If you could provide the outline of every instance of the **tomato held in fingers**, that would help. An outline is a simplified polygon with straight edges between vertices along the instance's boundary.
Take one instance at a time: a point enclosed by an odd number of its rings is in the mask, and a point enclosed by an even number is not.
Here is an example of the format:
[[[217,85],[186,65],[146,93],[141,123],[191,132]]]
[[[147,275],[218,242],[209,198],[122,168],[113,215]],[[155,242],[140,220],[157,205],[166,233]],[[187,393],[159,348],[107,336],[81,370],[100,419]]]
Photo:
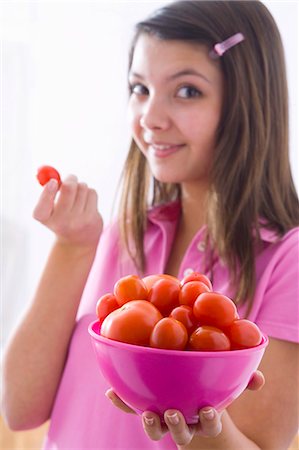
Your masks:
[[[160,319],[162,319],[162,315],[154,305],[145,300],[134,300],[124,304],[124,305],[110,313],[103,321],[100,332],[102,336],[115,340],[131,344],[143,346],[148,346],[153,328]]]
[[[193,272],[184,277],[181,282],[181,286],[182,286],[188,282],[191,281],[199,281],[203,283],[208,287],[211,292],[212,288],[212,284],[209,278],[205,275],[198,272]]]
[[[113,311],[120,307],[114,295],[110,293],[109,293],[100,297],[96,305],[96,314],[101,324],[103,321],[107,316],[109,314]]]
[[[167,317],[160,320],[155,326],[151,334],[150,341],[150,346],[156,348],[176,350],[184,350],[188,341],[188,334],[186,329],[184,325],[180,322],[172,318]]]
[[[179,303],[182,305],[187,305],[191,307],[193,307],[195,301],[199,295],[205,292],[210,292],[210,290],[208,286],[204,283],[200,281],[190,281],[186,283],[181,287],[181,288],[179,296]]]
[[[130,301],[135,300],[147,300],[148,296],[148,291],[144,283],[141,278],[136,275],[129,275],[119,279],[114,286],[114,294],[116,298],[119,305],[120,306]]]
[[[238,318],[237,309],[233,301],[228,297],[219,293],[213,292],[208,292],[199,295],[195,302],[193,306],[193,312],[195,316],[199,321],[201,325],[207,325],[214,326],[221,329],[225,328],[231,325],[234,320]]]
[[[201,326],[194,331],[190,337],[189,341],[188,346],[190,350],[201,351],[225,351],[230,350],[231,346],[229,339],[223,331],[215,327],[207,326]]]
[[[242,349],[247,348],[254,347],[258,345],[262,342],[262,334],[260,330],[256,324],[246,319],[240,319],[234,321],[225,331],[229,338],[231,342],[232,349],[236,350],[237,349]]]
[[[43,186],[51,179],[56,179],[59,185],[61,184],[61,178],[59,172],[53,167],[48,165],[44,165],[39,168],[36,176],[40,184]]]
[[[182,305],[177,307],[172,310],[169,316],[170,317],[179,321],[184,325],[188,333],[188,335],[191,335],[194,330],[198,327],[198,322],[193,313],[193,311],[191,307],[186,305]]]
[[[155,282],[152,287],[149,291],[148,296],[148,300],[158,308],[163,315],[168,315],[171,311],[175,307],[179,306],[179,297],[180,287],[175,281],[166,278],[162,278]]]

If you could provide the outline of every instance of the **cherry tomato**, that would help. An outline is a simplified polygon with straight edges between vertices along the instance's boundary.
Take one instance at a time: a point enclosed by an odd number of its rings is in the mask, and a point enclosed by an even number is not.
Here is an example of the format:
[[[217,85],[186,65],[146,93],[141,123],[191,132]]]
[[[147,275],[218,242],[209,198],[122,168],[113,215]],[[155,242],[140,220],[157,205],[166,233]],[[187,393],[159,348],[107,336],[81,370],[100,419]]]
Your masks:
[[[155,282],[152,287],[149,291],[148,296],[148,300],[158,308],[162,314],[166,316],[170,313],[172,309],[179,305],[179,297],[180,287],[175,281],[166,278],[162,278]]]
[[[96,305],[96,314],[101,324],[106,317],[106,316],[118,308],[119,308],[119,304],[117,302],[116,297],[112,294],[108,293],[100,297]]]
[[[230,350],[231,343],[229,339],[223,331],[215,327],[207,326],[201,326],[196,329],[191,335],[189,340],[188,347],[190,350],[203,351],[225,351]]]
[[[179,321],[184,325],[188,333],[188,335],[191,335],[194,330],[198,327],[198,322],[193,313],[193,309],[189,306],[185,305],[182,305],[177,307],[172,310],[169,316],[170,317]]]
[[[180,285],[180,280],[175,277],[171,275],[165,274],[156,274],[154,275],[150,275],[143,278],[142,279],[148,290],[149,291],[152,287],[155,282],[161,279],[169,279],[175,282],[179,285]]]
[[[241,320],[236,320],[227,328],[226,332],[231,342],[232,349],[242,349],[247,348],[254,347],[260,344],[262,340],[262,334],[260,330],[256,324],[246,319],[239,319]]]
[[[238,317],[237,312],[236,306],[230,298],[223,295],[219,293],[212,292],[208,292],[199,295],[195,302],[193,306],[193,312],[195,316],[199,321],[200,325],[207,325],[214,326],[221,329],[225,328],[231,325],[234,320]]]
[[[46,165],[44,165],[39,168],[36,176],[39,182],[42,186],[46,184],[50,179],[55,179],[57,180],[59,185],[61,184],[61,180],[59,172],[54,168],[50,166]]]
[[[181,286],[190,281],[199,281],[203,283],[208,287],[211,292],[212,288],[212,284],[209,278],[205,275],[198,272],[192,272],[192,273],[184,277],[181,282]]]
[[[154,305],[147,301],[143,300],[134,300],[124,304],[124,305],[119,308],[111,312],[104,320],[101,327],[100,332],[102,336],[115,340],[136,345],[147,346],[149,345],[150,337],[153,329],[157,322],[162,319],[162,315]]]
[[[167,317],[160,320],[155,326],[151,334],[150,341],[150,346],[156,348],[178,350],[184,350],[188,341],[188,335],[187,331],[185,327],[181,322],[169,317]]]
[[[193,307],[195,301],[200,294],[205,292],[209,292],[210,290],[206,284],[200,281],[189,281],[184,284],[181,288],[179,296],[179,303],[182,305],[187,305],[191,307]]]
[[[119,279],[114,286],[114,294],[120,307],[124,304],[133,300],[148,300],[148,292],[146,287],[144,283],[141,278],[136,275],[129,275]]]

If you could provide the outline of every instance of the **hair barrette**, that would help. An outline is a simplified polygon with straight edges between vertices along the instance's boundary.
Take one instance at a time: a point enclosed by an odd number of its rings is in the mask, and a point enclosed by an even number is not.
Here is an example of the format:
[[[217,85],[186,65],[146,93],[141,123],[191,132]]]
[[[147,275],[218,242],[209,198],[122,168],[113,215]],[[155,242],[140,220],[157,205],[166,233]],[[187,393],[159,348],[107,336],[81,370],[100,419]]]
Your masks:
[[[241,33],[236,33],[236,34],[221,42],[214,45],[213,49],[210,53],[210,57],[211,56],[215,58],[220,57],[228,50],[246,39],[243,34]]]

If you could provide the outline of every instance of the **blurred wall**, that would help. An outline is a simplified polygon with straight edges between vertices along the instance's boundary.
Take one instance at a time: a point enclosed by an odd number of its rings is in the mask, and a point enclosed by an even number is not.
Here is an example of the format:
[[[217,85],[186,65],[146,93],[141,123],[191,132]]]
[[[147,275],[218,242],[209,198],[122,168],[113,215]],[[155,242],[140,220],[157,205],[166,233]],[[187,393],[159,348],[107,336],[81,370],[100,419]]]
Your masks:
[[[54,165],[64,176],[72,172],[96,189],[99,195],[99,206],[105,221],[109,220],[116,187],[129,142],[129,136],[126,118],[127,83],[126,79],[127,53],[132,33],[133,24],[166,2],[160,1],[41,1],[36,2],[24,1],[0,2],[0,8],[2,125],[1,130],[1,251],[1,349],[26,308],[33,294],[53,238],[50,232],[32,219],[32,211],[41,191],[35,177],[37,167],[44,164]],[[286,53],[290,91],[291,135],[291,160],[297,187],[299,186],[298,127],[298,3],[285,1],[265,1],[277,22],[282,34]]]

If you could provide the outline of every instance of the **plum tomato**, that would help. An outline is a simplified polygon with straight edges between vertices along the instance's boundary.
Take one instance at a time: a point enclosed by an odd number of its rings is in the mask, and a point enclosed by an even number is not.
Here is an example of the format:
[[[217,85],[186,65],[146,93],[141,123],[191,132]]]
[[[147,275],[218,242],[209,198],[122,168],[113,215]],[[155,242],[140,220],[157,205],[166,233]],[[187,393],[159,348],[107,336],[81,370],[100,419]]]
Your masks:
[[[148,291],[144,283],[141,278],[136,275],[129,275],[119,279],[114,286],[114,294],[120,307],[124,304],[133,300],[148,300]]]
[[[169,316],[170,317],[179,321],[184,325],[188,333],[188,335],[191,335],[193,331],[197,328],[198,324],[198,322],[193,313],[193,309],[189,306],[185,305],[182,305],[177,307],[172,310]]]
[[[190,336],[188,345],[188,349],[198,351],[225,351],[230,350],[231,345],[229,339],[223,331],[215,327],[207,326],[200,326]]]
[[[57,180],[59,185],[61,184],[61,180],[59,172],[53,167],[48,165],[44,165],[39,168],[36,176],[40,184],[43,186],[51,179],[55,179]]]
[[[247,348],[254,347],[260,344],[262,340],[262,334],[260,330],[256,324],[252,322],[247,319],[240,319],[234,321],[225,331],[229,338],[231,342],[232,349],[236,350],[237,349],[242,349]]]
[[[179,298],[180,286],[174,281],[170,279],[165,278],[161,278],[155,282],[149,291],[148,296],[148,300],[157,307],[162,314],[166,316],[176,307],[179,306]]]
[[[165,274],[157,274],[153,275],[149,275],[143,278],[142,279],[148,290],[149,291],[152,287],[155,282],[161,279],[168,279],[172,280],[178,284],[179,286],[180,284],[180,280],[177,278],[171,275]]]
[[[190,281],[186,283],[181,287],[181,288],[179,296],[179,303],[182,305],[187,305],[191,307],[193,307],[195,301],[199,295],[205,292],[210,292],[210,290],[205,283],[204,283],[200,281]]]
[[[111,312],[103,321],[100,331],[101,335],[107,338],[131,344],[143,346],[148,346],[150,341],[150,337],[153,329],[157,322],[162,319],[162,315],[154,305],[145,300],[134,300],[124,304],[124,305],[119,308]]]
[[[119,308],[119,305],[114,295],[110,293],[107,293],[99,298],[96,305],[96,313],[100,323],[102,323],[106,316],[118,308]]]
[[[181,322],[169,317],[166,317],[157,322],[151,334],[150,341],[150,346],[155,348],[177,350],[184,350],[188,341],[188,335],[187,331],[185,327]]]
[[[237,309],[233,301],[228,297],[219,293],[213,292],[208,292],[199,295],[195,302],[193,306],[193,312],[195,316],[198,320],[201,325],[208,325],[223,329],[231,325],[234,320],[238,317]]]
[[[205,275],[198,272],[193,272],[184,277],[181,282],[181,286],[182,286],[188,282],[191,281],[199,281],[203,283],[208,287],[211,292],[212,288],[212,284],[209,278]]]

